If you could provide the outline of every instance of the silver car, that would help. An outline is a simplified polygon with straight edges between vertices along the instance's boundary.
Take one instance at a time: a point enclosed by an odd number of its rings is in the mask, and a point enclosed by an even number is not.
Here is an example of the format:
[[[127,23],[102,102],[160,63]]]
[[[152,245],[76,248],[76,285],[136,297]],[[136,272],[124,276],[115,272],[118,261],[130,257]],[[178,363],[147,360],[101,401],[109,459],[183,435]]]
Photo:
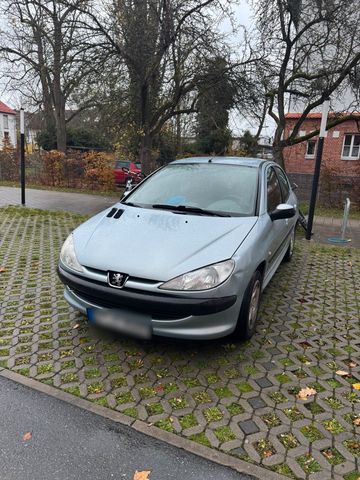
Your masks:
[[[288,261],[292,258],[298,213],[297,200],[284,171],[274,162],[248,158],[226,157],[203,157],[178,160],[158,170],[144,180],[112,207],[96,215],[75,229],[66,240],[61,250],[58,274],[65,286],[65,297],[69,304],[87,316],[90,322],[117,330],[125,334],[145,338],[155,335],[191,339],[211,339],[234,334],[239,338],[248,339],[254,334],[261,294],[283,260]]]

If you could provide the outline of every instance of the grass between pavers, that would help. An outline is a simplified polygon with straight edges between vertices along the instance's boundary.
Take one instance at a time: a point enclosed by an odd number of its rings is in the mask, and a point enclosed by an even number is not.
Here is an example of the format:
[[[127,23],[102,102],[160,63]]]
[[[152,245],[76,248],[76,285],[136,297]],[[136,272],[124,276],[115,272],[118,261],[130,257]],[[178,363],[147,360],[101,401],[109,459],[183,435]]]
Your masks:
[[[341,433],[350,432],[351,436],[341,444],[355,459],[359,455],[360,447],[354,432],[359,395],[351,386],[359,380],[359,368],[350,366],[358,358],[359,316],[356,286],[359,282],[360,253],[354,249],[346,249],[298,242],[293,262],[281,267],[264,294],[260,314],[258,332],[250,342],[236,343],[231,339],[202,343],[156,340],[142,343],[88,327],[83,318],[68,307],[62,296],[62,287],[55,274],[59,250],[64,239],[86,217],[66,213],[8,207],[0,210],[1,247],[0,252],[0,297],[5,299],[0,308],[0,365],[106,407],[115,409],[131,417],[147,421],[163,429],[204,445],[219,449],[252,463],[257,463],[253,450],[264,460],[278,453],[280,461],[270,469],[292,478],[296,478],[287,462],[287,453],[301,445],[304,438],[316,446],[324,428],[335,437]],[[342,465],[344,456],[337,449],[329,448],[319,452],[329,463],[328,471],[311,456],[303,455],[295,458],[306,474],[322,471],[326,479],[333,465]],[[311,386],[319,394],[304,403],[296,397],[304,386]],[[241,429],[250,428],[250,433],[238,440],[234,423]],[[279,434],[277,430],[286,416],[290,425],[286,432]],[[351,368],[351,374],[345,378],[336,375],[336,371]],[[276,452],[277,441],[285,447],[286,453]],[[239,446],[229,453],[227,446],[237,441]],[[297,427],[296,422],[305,418],[307,422]],[[268,408],[259,411],[257,405]]]

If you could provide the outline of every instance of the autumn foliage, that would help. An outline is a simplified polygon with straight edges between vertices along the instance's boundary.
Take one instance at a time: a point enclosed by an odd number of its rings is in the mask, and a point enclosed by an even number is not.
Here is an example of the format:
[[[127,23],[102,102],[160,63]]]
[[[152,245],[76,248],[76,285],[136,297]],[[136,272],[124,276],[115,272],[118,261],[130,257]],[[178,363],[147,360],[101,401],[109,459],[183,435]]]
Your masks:
[[[71,152],[67,154],[56,150],[36,152],[30,155],[26,155],[26,180],[28,184],[43,186],[74,188],[90,190],[107,191],[115,189],[113,168],[115,163],[115,155],[103,152],[89,152],[83,153],[75,152]],[[0,181],[19,182],[19,160],[17,151],[14,149],[8,149],[0,152]]]

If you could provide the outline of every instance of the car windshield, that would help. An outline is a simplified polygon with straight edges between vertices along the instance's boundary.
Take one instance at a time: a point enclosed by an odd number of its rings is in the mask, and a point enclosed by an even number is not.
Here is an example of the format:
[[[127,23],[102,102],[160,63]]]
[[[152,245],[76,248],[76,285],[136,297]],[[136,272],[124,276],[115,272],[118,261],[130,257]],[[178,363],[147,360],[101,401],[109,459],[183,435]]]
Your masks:
[[[137,163],[135,164],[137,168],[141,170],[141,163]]]
[[[170,210],[174,206],[174,211],[179,213],[194,206],[194,213],[216,212],[236,216],[251,216],[255,215],[258,179],[258,168],[240,165],[207,163],[189,163],[187,164],[170,164],[157,172],[146,180],[135,190],[127,196],[123,203],[148,208],[162,208]]]

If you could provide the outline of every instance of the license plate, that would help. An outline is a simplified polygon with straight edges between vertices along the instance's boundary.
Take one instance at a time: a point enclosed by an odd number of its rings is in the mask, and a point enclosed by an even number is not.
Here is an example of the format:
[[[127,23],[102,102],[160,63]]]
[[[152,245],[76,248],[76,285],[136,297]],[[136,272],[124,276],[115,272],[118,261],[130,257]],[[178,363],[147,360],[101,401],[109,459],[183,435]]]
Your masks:
[[[142,317],[135,313],[130,311],[126,312],[114,309],[87,309],[87,316],[90,323],[113,330],[126,335],[133,336],[138,338],[147,339],[151,338],[152,334],[152,329],[150,320]]]

